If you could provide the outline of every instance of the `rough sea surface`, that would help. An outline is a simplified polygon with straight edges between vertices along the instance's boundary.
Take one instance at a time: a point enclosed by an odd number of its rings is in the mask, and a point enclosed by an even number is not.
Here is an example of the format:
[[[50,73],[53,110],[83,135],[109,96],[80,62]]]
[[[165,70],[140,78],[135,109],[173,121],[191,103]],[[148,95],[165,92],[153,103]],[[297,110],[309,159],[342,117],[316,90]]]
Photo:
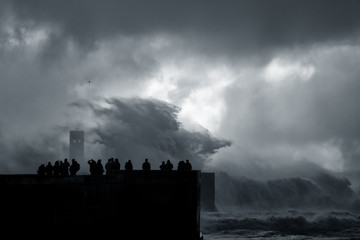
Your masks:
[[[346,210],[329,210],[325,211],[307,210],[300,210],[294,209],[271,211],[264,210],[260,211],[233,209],[223,209],[215,212],[201,212],[201,231],[205,240],[220,239],[232,240],[233,239],[251,239],[258,240],[262,239],[281,240],[285,240],[290,239],[294,240],[307,239],[314,239],[351,240],[360,239],[360,220],[359,215],[353,213]]]
[[[329,173],[317,172],[302,177],[296,176],[267,180],[257,180],[244,177],[231,176],[226,173],[220,172],[215,174],[216,204],[216,212],[202,211],[200,228],[205,240],[218,239],[256,239],[284,240],[291,239],[295,240],[304,239],[360,240],[360,188],[355,186],[348,178]]]

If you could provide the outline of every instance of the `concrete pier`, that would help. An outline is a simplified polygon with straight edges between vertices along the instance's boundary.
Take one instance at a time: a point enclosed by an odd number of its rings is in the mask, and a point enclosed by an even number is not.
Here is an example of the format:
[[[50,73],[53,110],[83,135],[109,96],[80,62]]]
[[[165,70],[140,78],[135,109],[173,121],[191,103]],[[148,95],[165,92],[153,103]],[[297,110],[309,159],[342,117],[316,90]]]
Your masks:
[[[216,211],[215,198],[215,173],[211,172],[202,172],[201,175],[201,210],[206,211]]]
[[[175,239],[198,240],[200,236],[200,205],[201,171],[182,172],[176,171],[135,171],[120,171],[110,175],[96,176],[84,175],[69,177],[43,177],[36,175],[0,175],[0,189],[1,193],[0,204],[1,217],[3,221],[2,229],[11,231],[12,234],[26,234],[26,236],[40,236],[44,234],[56,234],[52,236],[66,236],[87,237],[104,236],[128,239]],[[18,227],[26,231],[12,231]]]

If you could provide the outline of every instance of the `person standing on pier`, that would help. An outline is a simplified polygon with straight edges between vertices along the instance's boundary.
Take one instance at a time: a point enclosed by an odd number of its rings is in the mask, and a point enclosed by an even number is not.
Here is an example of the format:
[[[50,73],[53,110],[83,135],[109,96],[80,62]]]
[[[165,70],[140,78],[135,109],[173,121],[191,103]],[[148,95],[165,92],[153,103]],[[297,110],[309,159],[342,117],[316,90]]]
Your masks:
[[[148,171],[151,169],[151,166],[147,158],[146,158],[143,164],[142,165],[142,169]]]
[[[80,164],[74,159],[72,159],[72,162],[69,169],[70,171],[70,176],[75,176],[76,174],[80,169]]]
[[[133,166],[131,160],[128,160],[125,164],[125,170],[129,170],[129,171],[133,170]]]

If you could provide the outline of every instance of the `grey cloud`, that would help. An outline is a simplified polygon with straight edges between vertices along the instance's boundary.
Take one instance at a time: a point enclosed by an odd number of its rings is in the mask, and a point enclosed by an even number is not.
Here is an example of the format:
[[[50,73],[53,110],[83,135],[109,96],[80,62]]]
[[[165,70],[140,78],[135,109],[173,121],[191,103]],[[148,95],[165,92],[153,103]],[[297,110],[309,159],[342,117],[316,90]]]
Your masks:
[[[321,159],[319,155],[307,153],[310,145],[318,147],[319,151],[330,151],[325,145],[330,143],[331,153],[326,157],[334,157],[333,162],[337,161],[338,166],[342,166],[344,171],[356,171],[360,170],[359,153],[359,127],[360,115],[358,109],[360,83],[358,77],[360,73],[356,65],[359,64],[357,51],[352,51],[351,47],[346,50],[342,49],[332,50],[332,53],[322,53],[313,59],[312,65],[317,69],[311,80],[306,81],[287,79],[279,83],[268,83],[257,76],[250,80],[246,80],[245,86],[235,87],[228,90],[226,96],[227,105],[229,110],[225,117],[221,131],[223,135],[237,142],[238,151],[244,151],[251,152],[250,156],[239,153],[238,161],[251,162],[260,161],[260,168],[253,164],[253,168],[259,170],[269,165],[275,168],[274,172],[280,175],[285,173],[277,170],[282,169],[283,163],[287,161],[292,162],[296,153],[304,154],[304,160],[313,161],[322,166],[326,165],[327,159]],[[337,150],[339,153],[339,159],[335,159]],[[248,167],[243,170],[246,174],[246,169],[252,169]],[[238,171],[242,171],[240,166]]]
[[[0,164],[1,174],[35,174],[39,165],[42,163],[46,164],[49,161],[53,163],[57,160],[62,160],[68,157],[68,144],[64,139],[64,136],[67,141],[68,128],[60,128],[54,127],[46,133],[40,132],[35,136],[28,138],[17,138],[9,140],[1,136],[0,151]]]
[[[17,17],[26,21],[33,21],[41,23],[51,23],[61,27],[65,36],[75,39],[80,45],[91,46],[100,39],[123,35],[140,36],[149,34],[164,33],[173,34],[185,40],[186,44],[207,53],[227,54],[246,55],[251,53],[262,54],[269,50],[324,42],[353,41],[350,39],[358,39],[360,21],[358,17],[360,9],[358,1],[288,1],[284,0],[268,1],[165,1],[90,1],[47,1],[35,0],[33,1],[12,1],[8,4]]]
[[[94,82],[83,93],[90,99],[94,99],[110,88],[120,95],[129,96],[143,91],[143,83],[169,59],[176,65],[185,57],[204,64],[222,61],[233,69],[252,67],[259,71],[275,55],[298,47],[307,51],[325,45],[330,47],[336,44],[359,44],[359,1],[176,1],[41,1],[0,1],[1,11],[15,17],[15,29],[39,27],[47,27],[51,33],[35,57],[26,46],[8,50],[4,47],[8,37],[4,22],[0,22],[1,73],[0,104],[3,116],[4,135],[23,132],[40,126],[48,129],[54,124],[72,123],[74,116],[62,114],[66,105],[79,99],[73,88],[86,86],[87,80]],[[223,117],[223,125],[219,132],[248,150],[250,157],[245,154],[240,156],[256,163],[257,155],[261,160],[256,164],[266,166],[264,162],[287,156],[292,149],[279,150],[278,145],[285,144],[295,149],[310,143],[322,143],[334,138],[349,164],[348,168],[358,165],[358,123],[359,117],[357,109],[359,83],[358,60],[345,53],[338,61],[332,60],[335,56],[329,56],[329,61],[315,62],[317,71],[312,80],[307,82],[295,81],[285,84],[276,95],[270,86],[258,79],[249,79],[242,87],[237,86],[241,79],[230,85],[224,94],[228,112]],[[141,153],[147,153],[156,160],[174,154],[178,158],[189,156],[203,163],[206,155],[213,156],[230,142],[214,139],[208,132],[194,133],[184,130],[176,120],[176,110],[161,103],[148,102],[143,100],[110,100],[111,109],[97,108],[92,102],[88,105],[95,116],[108,120],[92,129],[92,139],[96,146],[106,146],[112,153],[142,159]],[[178,102],[198,86],[195,80],[200,76],[183,76],[170,98]],[[147,37],[156,35],[168,37],[172,43],[159,54],[147,45]],[[251,62],[254,56],[261,64],[237,65],[237,61]],[[135,141],[140,142],[136,148],[124,146]],[[16,33],[15,38],[21,42],[23,36]],[[112,124],[122,119],[120,125]],[[212,56],[199,58],[203,54]],[[136,155],[125,154],[130,151]],[[146,119],[146,123],[138,119]]]

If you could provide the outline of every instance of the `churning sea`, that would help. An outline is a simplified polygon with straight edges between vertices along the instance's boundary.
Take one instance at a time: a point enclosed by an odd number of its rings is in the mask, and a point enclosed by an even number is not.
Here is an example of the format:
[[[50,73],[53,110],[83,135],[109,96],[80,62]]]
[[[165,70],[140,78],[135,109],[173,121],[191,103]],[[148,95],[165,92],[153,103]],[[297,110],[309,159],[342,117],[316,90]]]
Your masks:
[[[292,209],[272,211],[266,210],[261,210],[222,209],[214,212],[201,212],[201,223],[200,227],[202,235],[205,240],[215,240],[249,239],[258,240],[262,239],[279,240],[293,240],[312,239],[321,240],[325,239],[336,240],[351,240],[360,239],[360,220],[359,215],[345,210],[304,210]]]

